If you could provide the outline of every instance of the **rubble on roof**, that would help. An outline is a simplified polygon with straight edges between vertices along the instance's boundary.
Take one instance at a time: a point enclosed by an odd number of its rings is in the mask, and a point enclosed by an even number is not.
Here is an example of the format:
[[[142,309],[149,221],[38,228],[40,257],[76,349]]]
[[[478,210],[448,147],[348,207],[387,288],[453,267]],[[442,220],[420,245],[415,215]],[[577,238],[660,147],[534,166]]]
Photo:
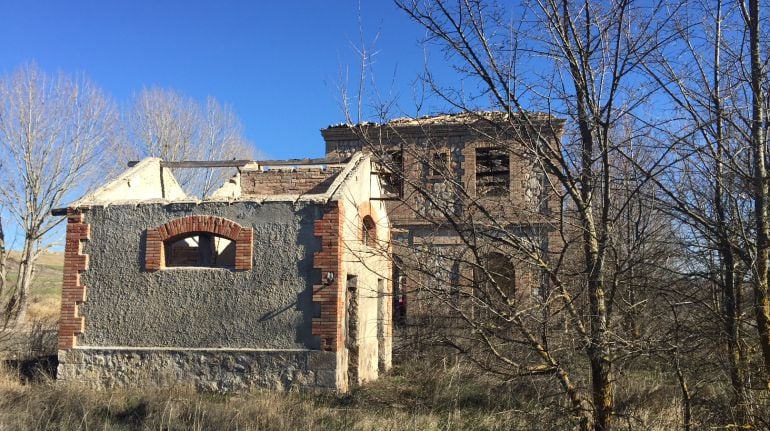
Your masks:
[[[328,129],[353,127],[378,126],[385,125],[395,127],[423,126],[432,125],[465,125],[475,123],[480,121],[501,122],[509,121],[515,117],[526,118],[532,121],[558,120],[550,114],[539,112],[531,112],[510,114],[500,111],[476,111],[471,112],[436,114],[417,117],[402,117],[393,119],[384,123],[364,122],[356,124],[340,123],[328,126]]]

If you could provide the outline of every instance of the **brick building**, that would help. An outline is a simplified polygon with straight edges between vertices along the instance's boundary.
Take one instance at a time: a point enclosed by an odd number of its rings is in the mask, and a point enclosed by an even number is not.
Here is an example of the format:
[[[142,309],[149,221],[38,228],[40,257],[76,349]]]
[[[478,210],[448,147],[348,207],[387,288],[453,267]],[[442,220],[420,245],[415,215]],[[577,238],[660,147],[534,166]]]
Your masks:
[[[545,142],[559,147],[564,121],[542,113],[509,115],[499,112],[477,112],[459,114],[400,119],[381,124],[341,125],[331,126],[321,131],[326,144],[326,158],[344,158],[361,151],[368,151],[376,161],[387,190],[386,204],[393,229],[394,285],[397,318],[403,319],[408,304],[411,316],[427,301],[416,301],[421,290],[430,290],[446,297],[480,283],[477,271],[482,267],[489,269],[495,279],[520,300],[544,295],[547,284],[539,270],[526,258],[519,258],[514,250],[506,249],[503,240],[492,240],[472,251],[466,242],[470,237],[474,241],[493,238],[491,232],[502,232],[526,239],[547,253],[560,242],[556,225],[561,207],[554,180],[547,175],[535,147]],[[436,308],[430,305],[420,311],[435,316]],[[470,256],[471,251],[482,256]]]
[[[318,163],[314,166],[260,163],[237,164],[239,173],[210,198],[202,201],[188,198],[170,171],[185,164],[145,158],[115,180],[56,213],[68,217],[59,342],[58,378],[104,387],[143,382],[158,384],[191,384],[207,390],[228,391],[260,387],[279,389],[312,388],[346,391],[352,385],[374,379],[391,365],[391,267],[387,254],[390,232],[378,176],[372,175],[370,157],[358,152],[343,163]]]

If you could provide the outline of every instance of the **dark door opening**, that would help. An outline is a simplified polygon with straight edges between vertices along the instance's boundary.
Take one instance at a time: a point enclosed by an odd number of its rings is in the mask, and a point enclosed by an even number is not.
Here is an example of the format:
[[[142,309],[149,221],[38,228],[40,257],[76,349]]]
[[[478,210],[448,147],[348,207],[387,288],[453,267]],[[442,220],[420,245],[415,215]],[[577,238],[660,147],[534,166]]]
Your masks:
[[[359,355],[358,332],[358,307],[357,284],[357,277],[352,275],[348,275],[347,278],[346,300],[346,334],[345,343],[348,353],[348,388],[353,387],[359,383]]]

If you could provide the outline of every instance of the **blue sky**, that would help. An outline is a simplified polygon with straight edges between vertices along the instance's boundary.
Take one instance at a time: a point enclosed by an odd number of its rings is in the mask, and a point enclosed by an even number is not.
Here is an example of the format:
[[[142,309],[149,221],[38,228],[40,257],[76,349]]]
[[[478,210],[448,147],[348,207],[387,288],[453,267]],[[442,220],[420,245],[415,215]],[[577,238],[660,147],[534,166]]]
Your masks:
[[[319,157],[323,155],[323,143],[318,129],[345,119],[339,103],[341,71],[348,67],[352,86],[357,78],[358,59],[352,45],[360,43],[357,0],[255,1],[188,1],[4,0],[0,16],[0,73],[8,73],[24,62],[33,61],[46,71],[82,72],[106,90],[118,103],[127,103],[133,93],[150,86],[168,87],[199,99],[210,95],[233,106],[244,124],[247,136],[258,148],[273,158]],[[387,0],[361,0],[360,6],[366,42],[370,44],[376,35],[375,77],[382,92],[397,97],[400,102],[397,115],[414,114],[413,89],[417,76],[423,69],[423,50],[420,45],[421,30]]]

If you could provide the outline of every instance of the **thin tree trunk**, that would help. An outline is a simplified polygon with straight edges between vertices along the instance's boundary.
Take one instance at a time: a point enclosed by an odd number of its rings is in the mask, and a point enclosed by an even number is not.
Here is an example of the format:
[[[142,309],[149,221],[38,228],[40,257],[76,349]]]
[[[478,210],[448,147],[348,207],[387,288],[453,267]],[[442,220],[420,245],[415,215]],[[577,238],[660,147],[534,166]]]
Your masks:
[[[740,425],[745,424],[748,418],[747,407],[747,396],[744,375],[742,368],[743,360],[740,345],[739,316],[740,305],[736,288],[735,270],[736,266],[734,251],[729,239],[723,183],[725,179],[724,174],[724,136],[723,125],[724,115],[721,97],[721,44],[722,4],[721,0],[716,4],[717,12],[715,20],[715,30],[712,105],[715,116],[716,148],[715,160],[714,201],[717,220],[718,252],[721,264],[723,291],[723,309],[724,325],[729,361],[731,383],[733,388],[736,411],[736,418]]]
[[[29,238],[25,238],[25,243],[21,253],[15,290],[12,298],[8,305],[7,310],[12,320],[16,322],[23,322],[26,318],[29,294],[31,283],[34,277],[37,254],[35,241]]]
[[[683,371],[681,366],[679,346],[680,341],[679,336],[680,324],[677,316],[676,305],[671,306],[674,318],[674,338],[673,357],[675,370],[682,395],[683,427],[685,431],[691,431],[692,414],[691,412],[692,396]]]
[[[606,339],[607,323],[603,283],[599,279],[589,280],[589,295],[591,315],[591,344],[588,349],[588,353],[591,371],[592,393],[595,413],[594,417],[596,431],[605,431],[611,429],[611,417],[613,410],[613,385],[611,377],[611,359],[607,348],[608,344]]]
[[[7,276],[7,253],[6,249],[4,232],[2,222],[2,218],[0,215],[0,298],[2,298],[5,293],[6,284]]]
[[[762,86],[763,73],[760,52],[759,27],[760,23],[759,8],[759,0],[750,0],[748,16],[750,52],[751,56],[752,117],[751,126],[751,143],[754,167],[754,206],[757,241],[757,249],[755,262],[754,299],[755,314],[765,370],[765,384],[770,390],[770,300],[768,296],[768,260],[769,256],[768,245],[768,181],[765,156],[764,127],[764,96]]]

